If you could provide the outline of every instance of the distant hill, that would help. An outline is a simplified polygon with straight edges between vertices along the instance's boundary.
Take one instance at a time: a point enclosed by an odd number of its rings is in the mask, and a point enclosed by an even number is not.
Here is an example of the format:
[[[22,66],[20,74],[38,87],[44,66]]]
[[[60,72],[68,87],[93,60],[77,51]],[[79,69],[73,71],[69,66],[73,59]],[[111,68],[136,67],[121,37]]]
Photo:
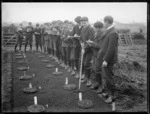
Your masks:
[[[131,32],[139,32],[139,30],[141,27],[143,31],[146,35],[147,31],[147,25],[144,23],[123,23],[116,21],[114,22],[117,29],[130,29]],[[7,22],[9,23],[4,22],[3,24],[2,22],[2,26],[8,26],[13,23]],[[22,21],[22,23],[24,27],[28,25],[29,22],[27,21]],[[15,26],[17,26],[21,23],[14,23]],[[37,23],[32,23],[33,26],[37,25],[35,24]],[[44,22],[39,22],[39,24],[43,23]],[[94,25],[92,24],[91,24],[92,26]]]
[[[144,32],[147,32],[147,28],[146,24],[142,23],[121,23],[116,21],[114,22],[115,24],[117,29],[130,29],[131,32],[139,32],[139,29],[142,28]]]

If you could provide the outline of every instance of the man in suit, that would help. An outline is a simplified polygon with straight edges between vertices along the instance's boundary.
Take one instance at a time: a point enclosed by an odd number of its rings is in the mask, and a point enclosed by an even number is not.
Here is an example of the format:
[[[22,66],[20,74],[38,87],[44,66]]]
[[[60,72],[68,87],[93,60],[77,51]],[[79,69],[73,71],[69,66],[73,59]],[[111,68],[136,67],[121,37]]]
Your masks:
[[[75,78],[79,78],[79,60],[81,51],[80,38],[82,26],[81,27],[81,23],[80,19],[81,21],[81,16],[77,16],[75,19],[76,24],[77,23],[73,28],[72,34],[71,34],[73,37],[73,48],[72,55],[73,67],[74,65],[76,69],[76,73],[75,71],[71,71],[73,72],[70,74],[75,75]]]
[[[96,78],[95,73],[96,63],[97,59],[96,61],[98,53],[98,51],[99,51],[102,44],[104,40],[105,32],[103,29],[103,23],[98,21],[99,22],[94,23],[95,36],[93,41],[91,41],[87,42],[91,45],[93,54],[93,58],[92,71],[91,77],[92,85],[90,88],[93,89],[97,89],[100,85],[101,87],[102,81],[101,74],[100,76]]]
[[[67,54],[67,52],[69,45],[67,41],[67,39],[70,34],[68,26],[66,22],[64,22],[64,25],[63,30],[61,36],[62,44],[62,48],[63,62],[64,64],[61,65],[66,69],[68,69],[69,65],[68,67]]]
[[[34,29],[31,22],[29,22],[29,26],[26,27],[26,34],[25,45],[25,49],[24,49],[26,52],[26,48],[29,42],[30,47],[30,51],[32,51],[32,45],[33,37]]]
[[[90,87],[88,86],[91,86],[90,76],[91,74],[91,67],[92,53],[91,46],[86,42],[89,40],[93,40],[94,36],[94,30],[89,24],[88,18],[86,17],[82,17],[81,20],[81,24],[83,27],[81,31],[81,40],[82,44],[81,45],[85,52],[84,51],[83,62],[83,72],[85,75],[84,81],[83,79],[82,82],[87,82],[86,85],[86,86]]]
[[[35,38],[36,46],[36,51],[38,51],[38,47],[40,46],[42,52],[42,44],[41,33],[41,29],[38,23],[37,22],[36,27],[34,31]]]
[[[15,45],[15,49],[14,49],[16,52],[16,49],[19,43],[19,51],[21,51],[22,44],[23,40],[23,28],[21,23],[20,25],[17,29],[17,33],[16,31],[17,37],[17,41]]]
[[[40,27],[41,29],[41,42],[43,48],[44,45],[44,36],[45,28],[43,23]]]
[[[107,103],[111,103],[114,100],[115,86],[113,79],[114,77],[113,72],[113,68],[114,64],[118,61],[118,33],[117,33],[115,28],[113,26],[113,18],[111,16],[108,16],[104,17],[104,27],[106,30],[106,31],[103,43],[102,44],[98,53],[98,56],[96,64],[96,76],[98,77],[102,77],[100,76],[102,71],[103,71],[106,84],[106,88],[108,92],[108,96],[109,96],[106,100]],[[99,87],[99,92],[96,93],[102,93],[104,89],[101,87]]]

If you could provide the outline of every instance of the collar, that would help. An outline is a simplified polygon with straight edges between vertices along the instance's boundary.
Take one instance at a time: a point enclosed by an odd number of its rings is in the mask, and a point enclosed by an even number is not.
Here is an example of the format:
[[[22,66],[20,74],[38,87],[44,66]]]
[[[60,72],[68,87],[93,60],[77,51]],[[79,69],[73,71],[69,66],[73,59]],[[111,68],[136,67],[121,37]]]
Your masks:
[[[79,29],[83,26],[79,25],[78,25]]]
[[[111,26],[106,29],[108,30],[114,26],[112,24]]]

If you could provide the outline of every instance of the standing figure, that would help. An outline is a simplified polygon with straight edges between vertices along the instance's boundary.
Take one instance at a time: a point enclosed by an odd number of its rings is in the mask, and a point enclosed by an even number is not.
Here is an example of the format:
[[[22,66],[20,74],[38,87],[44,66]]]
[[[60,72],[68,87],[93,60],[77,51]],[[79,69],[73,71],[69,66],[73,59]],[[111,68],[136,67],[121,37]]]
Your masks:
[[[106,84],[106,88],[99,87],[99,92],[97,93],[102,93],[104,92],[104,88],[108,93],[108,97],[109,96],[106,100],[107,103],[111,103],[114,100],[115,96],[115,86],[114,79],[113,68],[114,64],[118,61],[118,34],[116,30],[113,26],[113,18],[111,16],[108,16],[104,17],[104,28],[106,29],[106,33],[104,34],[106,34],[104,38],[104,40],[101,46],[100,47],[100,51],[99,49],[96,65],[96,77],[101,77],[101,72],[103,71]]]
[[[72,38],[74,37],[71,36],[73,27],[71,24],[68,24],[68,33],[67,40],[66,40],[68,44],[67,51],[67,62],[68,66],[69,66],[67,70],[68,72],[72,72],[74,68],[73,59],[72,60],[73,48],[73,39]]]
[[[41,27],[41,42],[43,48],[44,46],[44,35],[45,29],[44,25],[41,25],[40,29]]]
[[[16,52],[16,49],[19,43],[19,51],[21,51],[22,44],[23,40],[23,28],[21,23],[17,30],[16,35],[17,33],[17,40],[15,45],[15,49],[14,49]]]
[[[87,87],[91,86],[90,76],[91,74],[91,67],[92,55],[92,51],[91,47],[87,42],[87,41],[92,40],[93,40],[94,36],[94,30],[89,24],[88,18],[86,17],[82,17],[81,20],[81,24],[83,27],[81,31],[81,35],[82,47],[83,48],[85,52],[84,51],[83,62],[83,72],[85,75],[85,77],[83,81],[81,82],[87,82],[86,85],[87,86],[89,86]]]
[[[77,23],[73,28],[72,34],[71,34],[73,37],[73,51],[72,56],[73,66],[74,66],[76,70],[75,69],[75,78],[79,78],[79,69],[80,71],[79,67],[79,63],[81,50],[80,40],[81,30],[82,28],[81,23],[80,19],[81,21],[81,16],[77,16],[75,19],[76,24]],[[74,72],[72,72],[72,76],[74,73]]]
[[[44,43],[43,41],[44,49],[44,53],[48,53],[48,42],[49,38],[48,40],[49,31],[49,27],[47,26],[44,33]]]
[[[64,63],[63,67],[64,65],[65,69],[68,69],[69,68],[69,64],[68,59],[70,55],[69,50],[71,48],[67,48],[69,47],[68,37],[69,38],[68,36],[72,35],[71,34],[69,31],[68,24],[66,23],[64,23],[64,27],[61,38],[62,42],[62,51]]]
[[[25,32],[26,30],[26,36],[25,43],[25,47],[24,51],[26,52],[26,48],[29,42],[30,47],[30,51],[32,51],[32,46],[33,36],[34,30],[31,22],[30,21],[28,27],[27,25]]]
[[[39,24],[36,24],[36,27],[34,31],[35,39],[36,47],[36,51],[38,51],[38,47],[40,46],[42,52],[42,45],[41,32],[41,27],[40,29]]]
[[[100,75],[96,77],[95,75],[96,73],[96,62],[98,62],[97,59],[98,53],[100,49],[100,48],[104,42],[105,31],[103,29],[103,23],[98,21],[99,22],[94,23],[95,36],[93,40],[93,41],[88,42],[91,46],[92,47],[93,57],[92,72],[91,76],[92,86],[89,88],[94,89],[98,89],[97,93],[98,93],[100,89],[99,87],[102,87],[102,76]]]

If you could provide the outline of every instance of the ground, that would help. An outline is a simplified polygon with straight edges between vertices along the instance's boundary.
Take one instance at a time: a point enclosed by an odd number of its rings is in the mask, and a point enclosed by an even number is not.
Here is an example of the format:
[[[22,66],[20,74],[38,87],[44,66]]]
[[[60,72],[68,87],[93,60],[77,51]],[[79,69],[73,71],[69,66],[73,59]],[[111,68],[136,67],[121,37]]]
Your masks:
[[[30,69],[26,73],[32,75],[34,72],[35,77],[28,81],[20,81],[19,78],[24,73],[17,70],[18,65],[17,62],[18,61],[15,57],[14,52],[12,56],[13,60],[11,77],[13,77],[13,86],[11,95],[13,100],[12,104],[12,108],[14,112],[27,112],[27,107],[33,104],[33,96],[37,96],[38,100],[38,104],[44,105],[48,104],[48,112],[86,112],[96,112],[111,111],[111,105],[106,104],[103,99],[98,96],[95,92],[96,91],[88,89],[83,83],[81,89],[84,90],[83,95],[83,99],[88,99],[94,101],[94,107],[90,109],[83,109],[79,108],[77,104],[78,100],[78,93],[71,91],[67,91],[62,88],[65,83],[65,78],[68,77],[70,83],[78,85],[78,80],[72,76],[65,70],[59,66],[57,66],[59,70],[63,72],[63,75],[59,76],[53,76],[52,73],[56,68],[45,68],[48,63],[44,63],[40,60],[44,59],[44,58],[40,58],[32,52],[27,52],[27,58],[29,62]],[[146,87],[147,83],[147,45],[134,45],[132,46],[119,46],[119,61],[114,70],[116,77],[117,98],[116,105],[117,111],[133,111],[131,112],[138,111],[147,111],[147,91]],[[34,87],[42,86],[40,87],[43,88],[36,93],[31,95],[23,93],[23,88],[27,87],[31,82]],[[57,65],[54,61],[47,56],[49,55],[45,55],[45,58],[51,60],[50,63]],[[6,68],[4,62],[3,69],[9,69],[11,68]],[[7,110],[7,105],[5,105],[3,109]],[[4,57],[4,60],[10,58]],[[2,80],[7,80],[6,78]],[[9,81],[8,83],[12,84]],[[4,78],[4,71],[3,76]]]

